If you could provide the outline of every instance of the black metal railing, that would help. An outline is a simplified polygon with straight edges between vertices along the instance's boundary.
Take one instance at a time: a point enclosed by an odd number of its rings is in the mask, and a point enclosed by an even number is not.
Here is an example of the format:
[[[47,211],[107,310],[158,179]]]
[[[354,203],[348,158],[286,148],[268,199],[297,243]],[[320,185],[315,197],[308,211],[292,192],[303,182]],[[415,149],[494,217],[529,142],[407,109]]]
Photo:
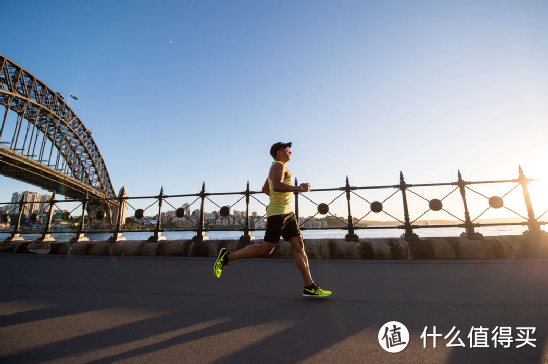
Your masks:
[[[542,234],[541,226],[548,223],[540,219],[547,214],[548,210],[535,217],[528,186],[537,179],[526,178],[520,166],[518,179],[490,181],[464,181],[459,170],[457,182],[418,184],[407,184],[401,171],[398,184],[377,186],[351,186],[347,176],[345,186],[325,189],[313,189],[309,192],[333,192],[338,195],[328,203],[318,203],[313,200],[310,193],[295,193],[294,210],[302,230],[321,230],[332,229],[347,230],[346,240],[355,241],[359,239],[356,231],[371,229],[404,229],[402,237],[409,241],[420,238],[413,230],[429,228],[464,228],[463,235],[470,239],[482,239],[483,235],[474,230],[481,226],[507,226],[518,225],[527,226],[529,234]],[[57,200],[54,192],[46,207],[39,213],[33,212],[30,218],[36,229],[24,230],[21,224],[25,205],[30,203],[21,198],[18,202],[4,203],[8,208],[2,215],[2,222],[9,225],[10,236],[6,241],[23,240],[21,234],[36,234],[37,224],[42,235],[37,241],[53,240],[52,233],[56,232],[56,227],[63,225],[65,230],[74,234],[72,242],[87,240],[85,233],[100,232],[92,224],[99,223],[101,232],[113,233],[109,241],[125,240],[124,232],[152,232],[149,241],[159,241],[167,238],[161,234],[166,231],[193,231],[197,234],[191,240],[199,242],[208,240],[207,231],[215,230],[220,231],[238,230],[244,232],[239,240],[248,242],[254,239],[250,232],[264,229],[264,219],[266,215],[249,217],[251,199],[266,207],[268,206],[255,196],[263,193],[259,191],[250,191],[248,182],[245,190],[240,192],[214,193],[206,191],[205,182],[198,193],[173,195],[165,195],[162,187],[158,196],[127,197],[121,193],[117,198],[99,199],[86,197],[82,200]],[[522,222],[480,223],[476,221],[489,210],[503,208],[522,218]],[[443,211],[460,222],[456,224],[417,225],[413,224],[430,211]],[[511,183],[515,185],[501,197],[497,196],[488,197],[470,187],[474,185]],[[527,217],[504,205],[504,198],[521,185]],[[467,191],[475,194],[488,201],[486,209],[473,219],[470,215],[467,199]],[[447,186],[454,187],[442,199],[429,199],[416,192],[416,188],[429,187]],[[416,218],[411,219],[408,202],[408,193],[428,202],[428,209]],[[386,226],[367,226],[359,223],[371,214],[384,214],[400,224]],[[448,211],[444,206],[444,200],[458,191],[461,197],[464,211],[463,217]],[[359,219],[352,216],[351,196],[357,197],[368,204],[369,210]],[[386,210],[386,203],[400,193],[402,200],[402,215],[398,218]],[[317,212],[313,215],[303,218],[299,218],[299,198],[303,198],[315,205]],[[306,224],[318,215],[329,217],[340,225],[334,226],[310,228]],[[344,196],[346,197],[347,218],[342,218],[330,212],[330,206]],[[359,191],[390,190],[387,198],[372,201],[362,196]],[[212,199],[218,196],[240,196],[236,202],[221,206]],[[205,217],[205,201],[216,206],[220,211],[208,221]],[[182,207],[175,207],[174,199],[195,197],[193,202]],[[136,208],[132,205],[134,201],[148,199],[154,201],[146,208]],[[245,211],[231,213],[231,209],[245,198]],[[232,229],[220,227],[214,223],[222,219],[232,221]],[[69,212],[58,207],[64,203],[77,203],[76,207]],[[153,219],[145,217],[145,212],[157,205],[157,213]],[[115,225],[110,224],[104,216],[108,213],[116,214]],[[71,219],[71,214],[80,208],[81,214],[78,220]],[[96,206],[116,206],[117,208],[104,212]],[[167,215],[161,211],[166,204],[174,209]],[[175,227],[171,224],[176,218],[187,225]],[[198,202],[200,207],[190,214],[190,207]],[[124,218],[128,211],[132,211],[133,219]],[[53,220],[54,212],[58,218]],[[299,184],[295,178],[295,185]]]

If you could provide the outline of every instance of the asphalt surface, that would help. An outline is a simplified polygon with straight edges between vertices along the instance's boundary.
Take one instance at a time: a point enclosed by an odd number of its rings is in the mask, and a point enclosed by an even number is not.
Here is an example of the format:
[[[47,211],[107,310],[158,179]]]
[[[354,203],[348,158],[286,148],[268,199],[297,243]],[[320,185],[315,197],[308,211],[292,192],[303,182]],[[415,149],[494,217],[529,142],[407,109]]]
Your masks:
[[[334,291],[328,299],[303,300],[300,274],[292,260],[270,259],[243,260],[234,262],[225,269],[220,279],[213,277],[213,258],[134,258],[41,256],[1,254],[0,259],[0,362],[108,363],[113,362],[157,363],[207,363],[384,362],[419,363],[539,363],[548,361],[548,260],[476,261],[355,261],[311,260],[312,275],[322,287]],[[401,353],[388,353],[381,348],[377,337],[381,326],[390,321],[400,321],[410,332],[408,346]],[[534,347],[527,345],[517,349],[519,342],[513,341],[510,348],[493,347],[491,331],[497,327],[512,327],[511,338],[518,339],[518,327],[534,327]],[[488,348],[470,348],[469,330],[481,327],[489,329]],[[422,332],[432,333],[434,325],[438,334],[436,349],[432,347],[432,337],[428,337],[427,348],[423,348]],[[446,347],[456,330],[465,347]],[[454,325],[456,329],[448,339],[444,339]]]

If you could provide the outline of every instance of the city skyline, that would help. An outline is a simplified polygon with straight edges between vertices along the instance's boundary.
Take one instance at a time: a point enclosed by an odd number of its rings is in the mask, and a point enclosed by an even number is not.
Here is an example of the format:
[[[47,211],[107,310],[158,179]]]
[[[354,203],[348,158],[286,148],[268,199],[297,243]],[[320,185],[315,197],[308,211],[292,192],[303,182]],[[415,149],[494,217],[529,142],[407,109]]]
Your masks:
[[[22,214],[23,218],[28,218],[31,214],[35,213],[40,214],[44,213],[46,207],[52,195],[48,194],[41,194],[35,191],[26,190],[28,191],[21,191],[13,192],[11,200],[12,205],[0,205],[0,214],[10,213],[13,214],[19,214],[19,207],[18,205],[22,198],[25,203]]]

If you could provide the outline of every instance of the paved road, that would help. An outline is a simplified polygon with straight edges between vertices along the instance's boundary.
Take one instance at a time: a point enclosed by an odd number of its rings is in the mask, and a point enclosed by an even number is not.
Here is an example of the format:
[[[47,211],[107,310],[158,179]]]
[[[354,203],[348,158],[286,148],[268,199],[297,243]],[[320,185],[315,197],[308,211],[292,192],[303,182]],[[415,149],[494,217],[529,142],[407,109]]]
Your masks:
[[[0,260],[0,362],[105,363],[109,362],[276,363],[311,362],[448,362],[538,363],[548,361],[548,260],[494,261],[352,261],[311,260],[313,276],[326,288],[334,291],[334,295],[327,300],[306,300],[301,297],[302,286],[297,268],[292,261],[275,259],[237,261],[227,268],[220,279],[214,279],[212,270],[213,260],[205,258],[128,258],[13,255],[2,254]],[[511,327],[514,340],[518,337],[516,327],[535,327],[536,347],[527,346],[520,348],[494,348],[489,333],[488,348],[470,348],[468,332],[479,325],[490,330],[503,326]],[[380,346],[377,337],[380,327],[388,321],[400,321],[410,332],[409,346],[398,354],[387,353]],[[420,337],[426,325],[430,334],[434,325],[441,335],[434,350],[430,336],[426,350]],[[454,325],[460,333],[459,337],[467,347],[445,347],[449,340],[444,339]]]

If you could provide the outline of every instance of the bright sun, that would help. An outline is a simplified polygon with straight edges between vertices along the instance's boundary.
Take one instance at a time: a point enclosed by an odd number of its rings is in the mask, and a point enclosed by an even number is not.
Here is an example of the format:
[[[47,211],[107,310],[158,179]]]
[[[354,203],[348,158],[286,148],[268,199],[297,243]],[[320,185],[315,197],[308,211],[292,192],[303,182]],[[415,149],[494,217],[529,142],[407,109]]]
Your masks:
[[[530,178],[539,179],[539,181],[531,182],[529,189],[532,203],[536,218],[544,213],[548,208],[548,157],[536,157],[535,159],[527,162],[527,167],[523,167],[525,175]],[[539,220],[544,221],[548,221],[548,212]]]

